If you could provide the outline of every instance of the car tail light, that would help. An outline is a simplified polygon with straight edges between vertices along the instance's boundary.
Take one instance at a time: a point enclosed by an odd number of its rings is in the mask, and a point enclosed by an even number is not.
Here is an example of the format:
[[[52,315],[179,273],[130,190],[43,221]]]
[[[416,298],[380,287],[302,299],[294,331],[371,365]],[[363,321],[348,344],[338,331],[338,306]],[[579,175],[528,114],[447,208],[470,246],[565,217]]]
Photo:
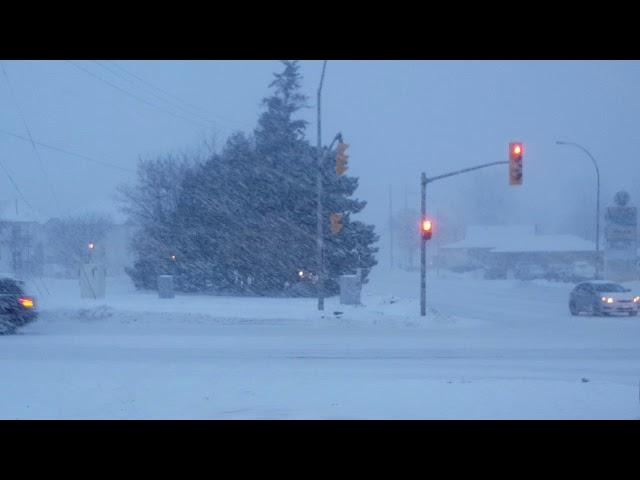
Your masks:
[[[35,303],[33,298],[29,297],[20,297],[19,296],[18,301],[24,308],[34,308]]]

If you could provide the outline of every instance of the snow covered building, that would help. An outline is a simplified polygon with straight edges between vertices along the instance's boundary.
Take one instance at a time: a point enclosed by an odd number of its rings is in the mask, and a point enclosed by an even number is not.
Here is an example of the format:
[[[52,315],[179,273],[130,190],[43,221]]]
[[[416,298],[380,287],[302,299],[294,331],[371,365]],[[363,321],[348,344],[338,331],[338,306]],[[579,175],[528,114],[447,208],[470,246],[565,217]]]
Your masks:
[[[60,265],[53,244],[55,240],[48,226],[49,221],[19,200],[0,201],[0,274],[20,278],[39,277],[43,276],[76,278],[78,274],[78,262]],[[119,276],[125,274],[125,267],[133,265],[134,259],[130,245],[136,227],[127,223],[113,224],[96,249],[94,256],[103,263],[109,275]]]
[[[505,272],[513,271],[519,264],[534,264],[546,268],[562,266],[568,267],[577,262],[587,262],[594,265],[595,257],[595,243],[576,236],[567,234],[538,235],[534,226],[469,226],[466,231],[464,239],[441,247],[439,262],[443,268],[476,268],[495,269]]]
[[[27,277],[35,275],[41,275],[44,261],[44,248],[46,240],[39,216],[28,207],[18,201],[0,204],[0,272],[14,275],[18,277]]]

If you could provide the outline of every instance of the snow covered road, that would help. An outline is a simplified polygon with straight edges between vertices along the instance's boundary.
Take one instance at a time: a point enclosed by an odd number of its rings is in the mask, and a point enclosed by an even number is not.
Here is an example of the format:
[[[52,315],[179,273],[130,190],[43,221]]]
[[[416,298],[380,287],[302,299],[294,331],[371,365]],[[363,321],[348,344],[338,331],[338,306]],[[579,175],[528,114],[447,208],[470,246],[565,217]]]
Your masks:
[[[640,418],[640,319],[628,317],[571,317],[567,310],[567,294],[571,285],[507,281],[489,281],[435,276],[428,278],[430,312],[426,320],[418,317],[417,275],[403,272],[377,272],[363,294],[364,307],[341,307],[334,298],[328,300],[324,319],[316,312],[314,299],[269,299],[187,296],[162,301],[152,294],[133,292],[125,282],[113,282],[104,301],[81,300],[70,282],[48,281],[49,295],[41,296],[42,319],[23,329],[20,335],[0,337],[0,418],[351,418],[355,419],[504,418]]]

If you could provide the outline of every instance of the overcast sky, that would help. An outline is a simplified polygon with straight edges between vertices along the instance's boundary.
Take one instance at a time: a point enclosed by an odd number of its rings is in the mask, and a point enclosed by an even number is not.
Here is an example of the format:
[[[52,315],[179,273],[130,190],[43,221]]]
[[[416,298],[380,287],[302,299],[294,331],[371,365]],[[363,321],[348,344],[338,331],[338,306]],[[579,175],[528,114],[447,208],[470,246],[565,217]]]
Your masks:
[[[377,224],[383,233],[388,220],[389,187],[393,189],[395,205],[402,205],[406,189],[410,204],[417,205],[420,171],[432,175],[485,162],[507,160],[507,143],[516,139],[525,143],[524,186],[508,187],[506,166],[495,167],[481,177],[489,189],[499,189],[520,206],[523,224],[549,220],[549,225],[561,225],[575,202],[595,202],[595,172],[581,151],[554,145],[557,138],[577,142],[588,148],[600,164],[604,191],[603,202],[608,204],[613,191],[628,189],[636,206],[640,189],[640,134],[640,62],[628,61],[329,61],[323,91],[323,135],[326,142],[339,130],[350,145],[350,173],[361,178],[357,197],[370,202],[361,218]],[[116,212],[112,195],[117,185],[132,181],[137,160],[171,152],[198,151],[206,140],[216,137],[219,148],[232,130],[253,130],[274,71],[282,70],[277,61],[3,61],[8,80],[0,71],[0,160],[31,205],[45,218],[89,211]],[[458,205],[474,201],[463,196],[471,178],[445,180],[430,187],[435,206],[455,197]],[[322,62],[300,61],[305,91],[314,107]],[[39,146],[36,152],[29,142],[9,135],[14,134],[28,138],[27,127],[35,140],[110,164],[95,163]],[[0,168],[0,202],[13,202],[17,194],[5,171]],[[316,143],[315,109],[305,111],[310,142]],[[161,100],[149,83],[178,98],[172,104]],[[186,104],[197,107],[195,114],[188,113]],[[141,83],[124,71],[134,74],[147,83]]]

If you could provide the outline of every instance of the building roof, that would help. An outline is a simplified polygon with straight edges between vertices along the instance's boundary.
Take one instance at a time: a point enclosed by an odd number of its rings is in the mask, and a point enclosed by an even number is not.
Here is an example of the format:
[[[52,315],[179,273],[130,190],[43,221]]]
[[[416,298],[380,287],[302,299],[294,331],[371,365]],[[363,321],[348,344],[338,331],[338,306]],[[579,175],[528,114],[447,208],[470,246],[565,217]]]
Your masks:
[[[504,242],[491,251],[498,253],[515,252],[581,252],[585,251],[592,252],[595,250],[595,243],[573,235],[563,234],[557,235],[534,235],[525,239],[520,238],[517,242]]]
[[[524,252],[573,252],[594,251],[595,243],[573,235],[564,234],[552,235],[536,235],[534,226],[469,226],[466,231],[465,239],[442,247],[444,249],[486,249],[495,253]]]
[[[463,240],[441,247],[448,249],[462,249],[479,248],[490,249],[494,248],[505,239],[510,239],[514,240],[522,238],[529,238],[535,234],[535,226],[506,226],[500,225],[498,226],[470,226],[466,228],[465,237]]]

